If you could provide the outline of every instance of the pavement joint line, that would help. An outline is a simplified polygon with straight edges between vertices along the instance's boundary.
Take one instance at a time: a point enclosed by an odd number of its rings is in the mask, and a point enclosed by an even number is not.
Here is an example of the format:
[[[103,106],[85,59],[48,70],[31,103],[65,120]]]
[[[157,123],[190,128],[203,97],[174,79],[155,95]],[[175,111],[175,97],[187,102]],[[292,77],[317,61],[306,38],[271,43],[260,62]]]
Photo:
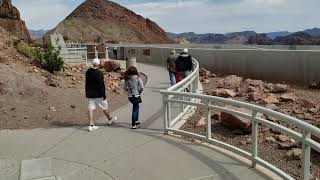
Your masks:
[[[71,175],[80,171],[85,170],[89,168],[95,169],[96,170],[102,173],[107,176],[111,177],[114,180],[115,180],[115,178],[107,172],[104,171],[94,166],[97,164],[94,164],[92,165],[81,162],[69,160],[56,158],[50,158],[54,160],[64,161],[66,162],[79,164],[85,166],[85,167],[78,170],[72,172],[59,178],[60,179],[61,179],[67,176]]]
[[[52,146],[51,146],[46,150],[41,153],[37,156],[34,158],[39,158],[51,150],[56,147],[60,144],[65,141],[73,135],[82,128],[85,126],[82,126],[80,127],[74,131],[70,134],[66,136],[58,142]]]
[[[87,166],[87,167],[80,169],[76,171],[72,172],[72,174],[79,172],[88,168],[93,168],[115,179],[114,177],[110,175],[106,172],[105,171],[100,169],[94,166],[96,165],[105,161],[106,161],[118,158],[118,157],[124,153],[137,150],[138,149],[154,141],[158,140],[163,136],[161,136],[157,138],[154,138],[138,145],[132,147],[132,148],[124,150],[124,151],[117,153],[119,154],[113,154],[115,155],[110,157],[110,158],[97,161],[91,165],[90,165],[83,163],[75,161],[72,161],[63,159],[51,158],[54,159],[59,160],[63,160],[67,162],[77,163],[83,165]],[[67,175],[60,177],[62,178],[66,176],[68,176]],[[69,173],[68,175],[70,175]]]
[[[205,176],[204,176],[188,179],[191,180],[200,180],[204,178],[216,177],[215,176],[217,175],[211,175],[213,174]]]

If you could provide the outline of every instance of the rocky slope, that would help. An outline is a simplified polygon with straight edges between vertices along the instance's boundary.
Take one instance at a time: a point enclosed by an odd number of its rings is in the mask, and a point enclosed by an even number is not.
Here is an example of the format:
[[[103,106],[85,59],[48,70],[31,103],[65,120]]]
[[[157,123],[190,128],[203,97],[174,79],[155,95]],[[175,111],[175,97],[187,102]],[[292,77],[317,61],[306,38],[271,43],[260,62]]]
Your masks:
[[[66,41],[68,40],[78,42],[84,41],[85,42],[97,42],[130,43],[172,43],[173,41],[167,37],[165,31],[159,27],[156,23],[147,18],[147,20],[141,16],[136,14],[130,10],[118,4],[108,0],[87,0],[73,11],[66,19],[59,23],[60,24],[48,33],[47,32],[46,39],[50,33],[62,33]]]
[[[11,0],[2,0],[2,3],[0,3],[0,26],[2,27],[15,36],[26,41],[30,41],[30,36],[25,24],[25,22],[21,20],[20,15],[20,14],[17,8],[12,5]]]
[[[65,65],[63,71],[51,74],[44,70],[32,65],[32,60],[17,52],[13,42],[15,38],[11,34],[0,26],[0,129],[38,128],[61,127],[59,126],[87,125],[87,104],[84,89],[84,77],[88,66],[84,65]],[[108,89],[108,94],[111,110],[118,108],[127,102],[126,96],[121,90],[121,74],[117,72],[109,72],[103,71],[105,75],[105,79]],[[101,112],[98,116],[102,116]]]

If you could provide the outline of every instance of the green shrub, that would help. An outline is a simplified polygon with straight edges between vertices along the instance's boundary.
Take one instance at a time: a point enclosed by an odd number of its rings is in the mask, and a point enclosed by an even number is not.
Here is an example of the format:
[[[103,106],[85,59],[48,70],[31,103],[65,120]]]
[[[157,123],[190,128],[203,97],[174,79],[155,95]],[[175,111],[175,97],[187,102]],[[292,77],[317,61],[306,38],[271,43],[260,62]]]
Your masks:
[[[43,57],[43,68],[52,73],[55,71],[60,71],[63,67],[64,63],[63,59],[59,56],[60,50],[61,49],[60,47],[57,51],[51,44],[49,44],[48,49],[44,52]]]

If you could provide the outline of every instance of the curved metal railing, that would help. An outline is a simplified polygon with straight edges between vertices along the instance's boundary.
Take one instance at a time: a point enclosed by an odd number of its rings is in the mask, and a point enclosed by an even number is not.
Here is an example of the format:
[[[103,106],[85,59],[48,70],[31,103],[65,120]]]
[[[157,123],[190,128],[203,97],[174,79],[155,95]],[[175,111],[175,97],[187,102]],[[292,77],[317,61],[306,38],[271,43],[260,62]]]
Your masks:
[[[217,146],[249,159],[252,163],[252,167],[254,167],[258,164],[268,169],[283,179],[295,179],[283,171],[271,164],[258,157],[258,130],[259,125],[264,125],[283,133],[302,143],[302,165],[301,176],[303,180],[310,180],[310,162],[311,148],[319,152],[320,152],[320,144],[311,138],[312,135],[320,137],[320,129],[296,118],[259,106],[235,100],[212,96],[205,95],[197,93],[199,89],[199,65],[197,61],[193,59],[194,65],[194,69],[190,76],[189,76],[177,84],[160,92],[163,96],[164,118],[164,133],[167,134],[171,132],[181,135],[186,135],[194,138]],[[251,152],[248,152],[226,143],[213,139],[211,135],[211,117],[212,111],[224,112],[249,119],[252,123],[252,147]],[[173,126],[184,117],[188,112],[191,106],[196,107],[204,107],[206,110],[206,135],[201,135],[181,130]],[[302,133],[298,132],[276,123],[264,119],[257,116],[258,113],[274,117],[298,128],[301,129]],[[241,112],[216,105],[217,104],[229,105],[247,109],[251,111],[251,114]],[[178,104],[180,108],[171,108],[172,104]],[[191,90],[188,92],[182,92],[187,88]],[[176,115],[172,116],[174,110]]]

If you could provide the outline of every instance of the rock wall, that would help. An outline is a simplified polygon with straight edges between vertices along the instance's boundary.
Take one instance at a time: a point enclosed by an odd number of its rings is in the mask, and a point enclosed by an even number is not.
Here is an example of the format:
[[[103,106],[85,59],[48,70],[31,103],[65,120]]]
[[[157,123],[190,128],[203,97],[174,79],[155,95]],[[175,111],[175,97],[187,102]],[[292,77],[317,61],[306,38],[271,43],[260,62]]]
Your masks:
[[[20,15],[20,14],[17,8],[12,5],[11,0],[2,0],[2,3],[0,3],[0,26],[2,27],[15,36],[26,41],[30,41],[31,40],[30,35],[28,31],[24,21],[21,20]]]

